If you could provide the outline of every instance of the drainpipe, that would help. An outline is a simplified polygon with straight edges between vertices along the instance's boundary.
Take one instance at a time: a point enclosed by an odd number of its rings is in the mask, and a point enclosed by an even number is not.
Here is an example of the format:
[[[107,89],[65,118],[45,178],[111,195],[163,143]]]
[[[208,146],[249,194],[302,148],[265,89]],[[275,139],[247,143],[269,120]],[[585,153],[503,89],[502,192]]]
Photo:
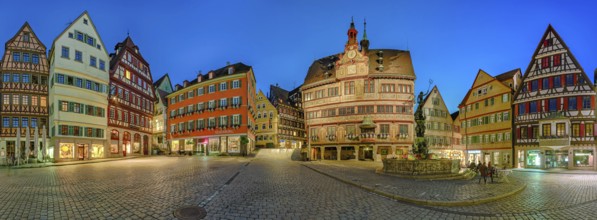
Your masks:
[[[512,157],[511,162],[512,168],[515,168],[515,160],[517,160],[515,146],[516,141],[515,130],[515,125],[514,121],[515,119],[515,115],[513,101],[514,89],[511,93],[510,102],[511,118],[510,123],[511,121],[511,141],[512,153]]]

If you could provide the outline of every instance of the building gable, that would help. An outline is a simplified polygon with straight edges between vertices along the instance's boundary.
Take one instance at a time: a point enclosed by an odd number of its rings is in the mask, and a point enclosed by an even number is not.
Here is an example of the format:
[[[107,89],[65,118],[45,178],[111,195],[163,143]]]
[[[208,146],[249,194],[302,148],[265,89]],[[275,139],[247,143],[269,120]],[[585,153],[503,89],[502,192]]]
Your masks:
[[[522,79],[521,88],[516,93],[514,97],[517,101],[528,99],[536,95],[535,92],[526,92],[531,89],[531,82],[535,80],[541,80],[545,79],[550,80],[549,85],[553,85],[554,83],[551,77],[559,75],[560,82],[559,83],[563,85],[566,81],[565,76],[572,74],[575,86],[573,90],[590,91],[594,91],[594,86],[568,47],[560,36],[550,24],[538,44],[536,49]],[[558,91],[547,91],[550,93],[555,93]],[[537,87],[542,86],[538,84]]]

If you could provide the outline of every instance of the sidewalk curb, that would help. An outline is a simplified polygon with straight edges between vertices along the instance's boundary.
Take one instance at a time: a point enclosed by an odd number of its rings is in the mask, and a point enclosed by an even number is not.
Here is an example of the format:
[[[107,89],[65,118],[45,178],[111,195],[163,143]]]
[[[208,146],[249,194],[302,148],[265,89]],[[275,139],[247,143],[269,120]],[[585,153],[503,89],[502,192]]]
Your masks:
[[[400,201],[419,205],[432,206],[464,206],[477,205],[486,203],[494,201],[517,194],[525,189],[527,185],[522,183],[522,186],[512,191],[498,196],[481,199],[474,200],[458,201],[442,201],[422,200],[409,198],[396,195],[385,192],[363,185],[358,184],[348,180],[338,177],[332,175],[309,166],[305,164],[300,164],[316,172],[350,185],[355,186],[370,192],[389,198]]]
[[[56,166],[62,166],[79,165],[95,163],[99,163],[116,161],[132,159],[144,158],[146,157],[126,157],[122,158],[117,158],[106,160],[94,160],[76,163],[52,163],[42,164],[44,163],[36,164],[32,164],[31,166],[25,167],[8,167],[8,169],[21,169],[38,168],[42,168]]]
[[[521,172],[534,173],[553,174],[560,174],[579,175],[597,175],[597,171],[593,171],[587,170],[587,171],[569,172],[554,172],[546,171],[532,170],[516,169],[512,169],[513,172]]]

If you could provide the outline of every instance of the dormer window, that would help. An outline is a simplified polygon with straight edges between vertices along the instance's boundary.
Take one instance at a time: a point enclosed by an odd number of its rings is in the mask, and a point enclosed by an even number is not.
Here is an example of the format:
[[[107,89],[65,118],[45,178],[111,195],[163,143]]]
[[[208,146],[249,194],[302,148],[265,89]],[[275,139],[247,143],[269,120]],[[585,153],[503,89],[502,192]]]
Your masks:
[[[230,74],[234,73],[234,68],[233,67],[229,67],[228,70],[228,74]]]
[[[213,72],[211,72],[207,75],[209,75],[208,78],[211,79],[213,78]]]

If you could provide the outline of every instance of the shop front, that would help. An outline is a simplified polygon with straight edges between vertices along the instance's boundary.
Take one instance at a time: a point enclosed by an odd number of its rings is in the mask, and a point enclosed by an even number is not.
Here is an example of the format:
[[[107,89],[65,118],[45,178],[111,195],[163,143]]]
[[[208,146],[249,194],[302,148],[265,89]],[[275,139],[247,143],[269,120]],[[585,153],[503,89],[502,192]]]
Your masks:
[[[56,146],[58,146],[57,150],[54,156],[58,162],[62,161],[85,160],[104,158],[105,156],[105,141],[99,140],[72,139],[71,139],[63,139],[59,140],[56,140]]]
[[[524,161],[523,168],[549,169],[553,168],[574,169],[592,170],[595,169],[595,147],[577,147],[567,146],[569,147],[531,149],[525,151],[519,150],[519,160]]]
[[[481,161],[482,159],[481,150],[467,150],[468,158],[469,163],[479,164],[478,163],[483,161]]]
[[[571,155],[572,159],[569,169],[594,169],[594,152],[595,154],[594,148],[584,147],[574,147],[569,151],[569,155]]]
[[[569,161],[568,154],[568,150],[547,150],[545,151],[546,159],[546,168],[567,168],[568,166]]]

